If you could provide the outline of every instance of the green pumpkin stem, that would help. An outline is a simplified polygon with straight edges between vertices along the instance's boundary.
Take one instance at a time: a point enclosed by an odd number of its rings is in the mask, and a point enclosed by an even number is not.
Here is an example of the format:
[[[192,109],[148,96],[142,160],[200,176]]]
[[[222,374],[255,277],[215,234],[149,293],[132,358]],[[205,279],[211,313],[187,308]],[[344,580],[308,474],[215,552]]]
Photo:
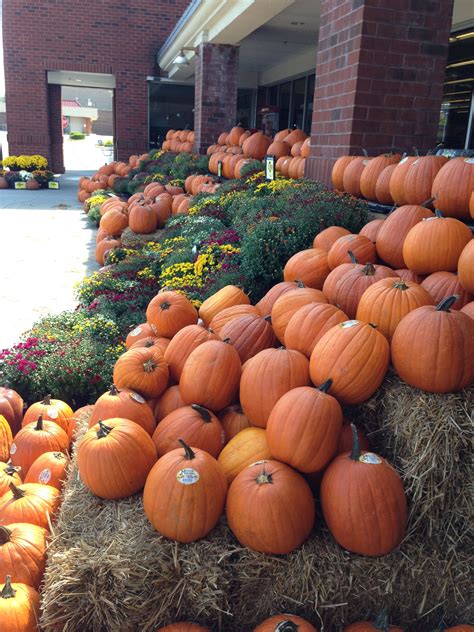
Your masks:
[[[43,416],[40,414],[38,417],[37,422],[34,430],[41,431],[43,430]]]
[[[304,288],[306,287],[304,282],[301,280],[296,279],[294,282],[295,282],[298,288]]]
[[[401,279],[394,281],[393,286],[396,289],[405,290],[409,289],[409,287],[403,279]]]
[[[99,429],[96,434],[98,439],[100,439],[106,437],[112,430],[113,429],[102,422],[104,421],[99,420],[98,425],[99,423]]]
[[[11,491],[15,500],[19,500],[25,496],[25,492],[17,487],[12,481],[9,485],[9,488]]]
[[[277,624],[276,629],[275,627],[275,632],[298,632],[298,630],[299,626],[293,622],[288,620],[284,620]]]
[[[151,359],[142,364],[144,365],[143,366],[145,373],[151,373],[156,369],[158,365],[152,360]]]
[[[117,396],[120,392],[115,385],[116,384],[112,384],[109,391],[109,395],[113,396]]]
[[[271,325],[271,314],[269,314],[263,317],[263,318],[267,323],[268,321]]]
[[[326,393],[328,392],[332,385],[333,381],[331,378],[329,378],[321,384],[318,388],[321,392]]]
[[[48,394],[44,396],[42,403],[43,405],[50,406],[51,404],[51,394]]]
[[[166,310],[170,308],[171,306],[171,304],[169,302],[165,301],[160,304],[160,309],[162,310]]]
[[[204,422],[208,423],[211,422],[211,415],[209,411],[205,408],[201,406],[198,404],[192,404],[191,407],[194,410],[199,413]]]
[[[193,450],[181,439],[178,440],[178,441],[184,449],[185,453],[185,458],[189,460],[190,460],[195,458],[195,454]]]
[[[354,423],[351,423],[352,439],[352,448],[350,456],[351,460],[358,461],[361,453],[360,448],[359,438],[358,434],[357,429]]]
[[[437,218],[442,218],[444,217],[442,213],[439,209],[435,209],[435,214]]]
[[[20,471],[21,468],[19,467],[14,466],[10,463],[8,463],[7,467],[3,470],[7,475],[12,476]]]
[[[16,593],[11,584],[11,576],[7,574],[5,583],[3,588],[1,592],[0,593],[0,597],[4,599],[13,598],[15,597]]]
[[[436,311],[442,311],[449,312],[451,307],[460,297],[459,295],[451,295],[441,301],[436,307]]]
[[[383,610],[377,617],[374,623],[374,628],[383,632],[389,632],[389,618],[388,614],[386,610]]]
[[[435,200],[436,196],[432,196],[434,197],[431,197],[422,203],[421,206],[425,207],[432,203]]]
[[[371,276],[375,275],[376,271],[375,267],[371,262],[367,262],[364,266],[362,272],[363,276]]]
[[[357,260],[353,252],[349,250],[347,251],[352,264],[357,264]]]
[[[12,532],[11,530],[4,526],[0,526],[0,545],[3,545],[10,541]]]

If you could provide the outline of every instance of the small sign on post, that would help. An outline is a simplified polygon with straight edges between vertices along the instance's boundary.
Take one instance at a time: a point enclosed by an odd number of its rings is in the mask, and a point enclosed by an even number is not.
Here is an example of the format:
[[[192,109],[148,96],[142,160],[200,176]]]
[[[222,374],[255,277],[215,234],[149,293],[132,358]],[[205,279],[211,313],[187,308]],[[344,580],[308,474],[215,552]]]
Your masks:
[[[22,181],[18,181],[14,183],[14,188],[17,189],[26,189],[26,182]]]
[[[265,157],[265,178],[270,181],[275,180],[275,156],[273,155],[268,155],[266,156]]]
[[[223,163],[222,161],[218,161],[217,168],[217,175],[219,179],[219,183],[221,181],[222,173],[222,169]]]
[[[56,189],[56,190],[60,188],[60,183],[56,181],[49,181],[48,184],[48,189]]]

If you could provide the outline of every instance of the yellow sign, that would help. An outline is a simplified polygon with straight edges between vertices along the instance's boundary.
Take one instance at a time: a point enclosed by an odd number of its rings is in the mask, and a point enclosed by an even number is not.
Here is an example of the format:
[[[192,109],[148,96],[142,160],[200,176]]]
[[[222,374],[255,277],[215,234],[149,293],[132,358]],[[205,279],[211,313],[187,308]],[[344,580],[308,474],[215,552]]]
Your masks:
[[[59,182],[53,181],[49,181],[48,184],[48,188],[51,189],[59,189],[60,187]]]
[[[26,182],[25,182],[17,181],[19,182],[15,182],[15,189],[26,189]]]

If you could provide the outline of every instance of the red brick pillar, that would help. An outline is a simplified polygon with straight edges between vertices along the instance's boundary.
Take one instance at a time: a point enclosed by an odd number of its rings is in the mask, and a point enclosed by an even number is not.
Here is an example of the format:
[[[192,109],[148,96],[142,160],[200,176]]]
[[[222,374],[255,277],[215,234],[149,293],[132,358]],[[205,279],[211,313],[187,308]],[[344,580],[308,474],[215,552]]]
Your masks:
[[[143,73],[126,70],[116,73],[116,86],[114,100],[114,138],[118,160],[128,162],[130,155],[145,153],[148,149],[148,88],[146,77]]]
[[[48,86],[48,101],[49,123],[51,150],[50,157],[50,169],[55,173],[64,173],[65,169],[64,165],[63,148],[62,108],[61,95],[61,86],[52,84]]]
[[[194,116],[195,148],[198,153],[204,153],[209,146],[217,141],[217,137],[223,130],[228,130],[236,124],[237,106],[237,82],[239,54],[237,46],[206,43],[199,45],[196,54],[195,79],[195,109]]]
[[[386,2],[379,0],[322,0],[311,139],[311,154],[306,163],[306,176],[329,184],[332,166],[336,158],[345,154],[360,154],[364,147],[371,156],[393,149],[408,150],[415,146],[424,151],[435,144],[439,118],[454,0],[393,0]]]

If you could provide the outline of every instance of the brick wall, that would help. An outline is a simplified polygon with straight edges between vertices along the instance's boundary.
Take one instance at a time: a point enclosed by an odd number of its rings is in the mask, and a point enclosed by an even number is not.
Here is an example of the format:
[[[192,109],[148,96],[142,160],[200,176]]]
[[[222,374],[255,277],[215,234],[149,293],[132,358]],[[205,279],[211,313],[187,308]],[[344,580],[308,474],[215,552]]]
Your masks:
[[[423,151],[434,145],[437,133],[453,6],[453,0],[321,0],[321,14],[312,127],[311,155],[306,164],[306,176],[329,183],[332,166],[337,157],[344,154],[360,154],[365,147],[371,156],[391,149],[408,150],[415,146]]]
[[[3,5],[3,29],[5,64],[6,99],[9,148],[11,153],[42,153],[53,163],[59,164],[56,125],[51,118],[58,116],[55,93],[47,84],[47,70],[63,70],[114,74],[116,78],[116,135],[119,159],[126,159],[132,153],[142,153],[148,146],[148,102],[146,76],[154,74],[156,69],[155,57],[158,50],[188,5],[190,0],[136,0],[132,3],[121,0],[84,0],[76,3],[59,0],[37,0],[31,3],[20,0],[7,0]]]
[[[228,130],[236,124],[237,108],[237,89],[239,54],[237,46],[205,43],[199,46],[196,55],[195,80],[195,111],[194,115],[195,147],[199,153],[204,153],[209,146],[217,141],[217,137],[223,130]]]

